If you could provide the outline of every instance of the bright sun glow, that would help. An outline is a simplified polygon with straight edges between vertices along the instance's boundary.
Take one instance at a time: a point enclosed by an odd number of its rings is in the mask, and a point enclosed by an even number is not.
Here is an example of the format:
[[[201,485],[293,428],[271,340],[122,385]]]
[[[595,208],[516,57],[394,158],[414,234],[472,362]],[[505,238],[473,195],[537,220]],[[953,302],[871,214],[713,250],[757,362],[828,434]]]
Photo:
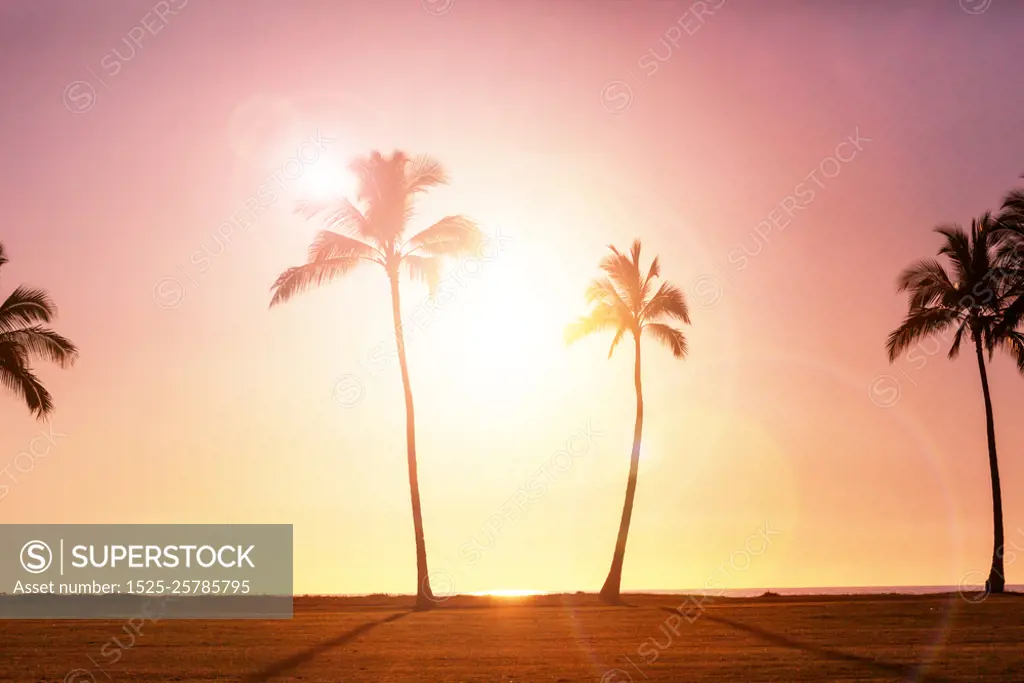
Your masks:
[[[549,275],[558,271],[536,255],[533,267],[522,267],[522,261],[529,257],[529,245],[520,242],[511,244],[491,262],[478,264],[474,262],[457,262],[452,269],[462,278],[462,284],[453,284],[450,300],[432,316],[426,337],[433,368],[444,368],[444,386],[462,395],[487,396],[486,400],[478,405],[482,410],[509,409],[529,400],[552,377],[564,352],[562,330],[569,315],[561,303],[565,295]]]
[[[645,434],[641,442],[640,453],[640,460],[647,463],[654,462],[658,457],[658,450],[652,436]]]
[[[474,592],[470,595],[479,596],[508,597],[524,597],[544,594],[540,591],[529,589],[494,589],[494,590]]]
[[[356,190],[356,180],[352,173],[339,161],[331,157],[324,157],[304,169],[303,173],[296,181],[296,191],[300,199],[319,201],[342,197],[352,199]]]

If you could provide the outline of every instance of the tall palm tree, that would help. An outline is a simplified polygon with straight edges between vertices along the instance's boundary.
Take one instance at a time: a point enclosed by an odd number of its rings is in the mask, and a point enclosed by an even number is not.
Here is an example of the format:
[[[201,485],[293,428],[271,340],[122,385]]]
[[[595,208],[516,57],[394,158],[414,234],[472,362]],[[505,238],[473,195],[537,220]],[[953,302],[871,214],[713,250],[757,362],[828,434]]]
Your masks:
[[[937,255],[946,259],[948,266],[934,258],[921,260],[903,271],[898,280],[898,291],[909,293],[908,313],[900,326],[889,335],[886,346],[891,363],[915,343],[927,337],[953,331],[952,344],[947,356],[951,359],[957,358],[964,338],[973,341],[978,364],[985,407],[989,462],[993,502],[993,550],[991,567],[985,591],[1002,593],[1005,585],[1003,554],[1004,541],[1002,503],[992,403],[986,367],[986,349],[990,358],[997,347],[1004,347],[1015,357],[1019,369],[1024,373],[1024,347],[1018,334],[1004,326],[1006,307],[1011,295],[1008,289],[1008,272],[1000,264],[1000,223],[987,213],[972,221],[970,234],[957,225],[941,226],[935,229],[945,240]]]
[[[344,198],[318,203],[302,203],[297,210],[306,217],[322,216],[327,229],[320,232],[309,248],[307,264],[284,270],[272,287],[272,307],[311,287],[319,286],[347,273],[363,262],[382,266],[390,283],[391,308],[405,401],[408,469],[416,550],[417,576],[417,609],[428,609],[436,602],[430,586],[424,536],[417,469],[414,410],[401,317],[399,275],[403,270],[413,278],[426,281],[432,292],[439,282],[441,268],[445,258],[469,253],[478,248],[483,235],[472,221],[462,215],[450,215],[411,237],[405,238],[406,223],[413,214],[413,200],[418,193],[448,182],[448,175],[439,162],[428,156],[410,158],[399,150],[386,157],[375,151],[367,157],[355,160],[350,167],[359,182],[356,200],[359,206]]]
[[[635,240],[628,255],[609,245],[611,253],[599,263],[606,276],[592,281],[585,296],[592,307],[590,313],[569,326],[565,333],[568,344],[597,331],[615,330],[608,356],[609,360],[620,341],[628,331],[634,339],[634,379],[636,395],[636,414],[630,466],[622,515],[610,570],[599,595],[605,602],[614,603],[620,602],[620,586],[626,545],[637,483],[643,420],[643,400],[641,378],[641,336],[644,331],[669,348],[675,358],[683,359],[687,352],[687,341],[682,331],[664,321],[691,323],[683,291],[665,281],[654,291],[654,282],[660,275],[659,261],[656,256],[644,276],[640,265],[641,241]]]
[[[25,402],[30,411],[39,419],[49,416],[54,408],[51,395],[33,372],[30,364],[32,360],[40,359],[53,362],[64,368],[72,366],[79,355],[77,349],[72,342],[43,325],[52,321],[58,311],[46,291],[22,285],[16,288],[0,306],[0,382],[12,393]],[[8,262],[4,247],[0,243],[0,267]]]

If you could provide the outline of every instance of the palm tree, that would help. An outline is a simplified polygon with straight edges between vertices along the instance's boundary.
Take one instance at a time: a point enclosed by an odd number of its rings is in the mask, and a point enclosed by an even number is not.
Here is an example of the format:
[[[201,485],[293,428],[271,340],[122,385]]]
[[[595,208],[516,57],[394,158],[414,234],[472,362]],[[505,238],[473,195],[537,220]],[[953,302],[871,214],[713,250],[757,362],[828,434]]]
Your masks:
[[[359,182],[356,200],[359,206],[344,198],[318,203],[300,203],[297,211],[308,218],[321,214],[327,229],[320,232],[309,248],[307,264],[284,270],[272,287],[272,307],[311,287],[321,285],[347,273],[363,262],[382,266],[390,282],[391,308],[405,400],[408,469],[416,550],[417,576],[417,609],[429,609],[435,602],[429,580],[417,470],[414,410],[401,317],[399,274],[403,270],[415,279],[425,280],[432,292],[439,282],[444,258],[470,253],[480,245],[482,234],[472,221],[461,215],[450,215],[411,237],[404,237],[415,194],[448,182],[448,175],[439,162],[426,155],[411,159],[399,150],[386,157],[375,151],[367,157],[358,159],[350,165]]]
[[[999,222],[987,213],[972,222],[969,235],[958,225],[940,226],[934,230],[946,240],[937,253],[948,261],[948,267],[935,258],[921,260],[903,271],[898,280],[898,291],[909,293],[908,313],[900,326],[889,335],[887,345],[890,362],[894,362],[901,354],[921,339],[954,330],[948,357],[955,360],[966,337],[974,342],[985,406],[990,474],[992,486],[994,528],[992,561],[985,591],[1002,593],[1005,585],[1003,554],[1004,539],[1001,491],[997,455],[993,412],[985,360],[985,350],[991,356],[997,347],[1006,348],[1015,357],[1019,369],[1024,373],[1024,347],[1019,334],[1005,327],[1005,311],[1011,294],[1008,290],[1009,273],[1000,264],[1001,231]]]
[[[688,309],[683,291],[664,281],[652,295],[654,280],[660,276],[659,260],[656,256],[644,277],[640,265],[641,242],[635,239],[628,256],[610,245],[611,254],[601,260],[600,267],[607,276],[593,281],[587,289],[586,298],[592,308],[590,313],[569,326],[565,333],[568,344],[597,331],[615,330],[608,356],[609,360],[623,336],[628,332],[632,334],[635,349],[634,378],[636,397],[636,416],[629,472],[624,505],[610,571],[600,593],[602,600],[618,604],[625,551],[637,483],[643,420],[643,401],[641,381],[641,335],[645,331],[669,348],[675,358],[683,359],[687,352],[687,341],[682,331],[663,321],[679,321],[690,324]]]
[[[30,411],[39,419],[50,416],[54,408],[52,397],[33,372],[30,364],[32,360],[40,359],[53,362],[64,368],[72,366],[77,358],[78,350],[72,342],[43,325],[52,321],[56,314],[56,307],[45,290],[30,288],[22,285],[16,288],[0,307],[0,382],[12,393],[25,402]],[[4,247],[0,243],[0,267],[8,262]]]

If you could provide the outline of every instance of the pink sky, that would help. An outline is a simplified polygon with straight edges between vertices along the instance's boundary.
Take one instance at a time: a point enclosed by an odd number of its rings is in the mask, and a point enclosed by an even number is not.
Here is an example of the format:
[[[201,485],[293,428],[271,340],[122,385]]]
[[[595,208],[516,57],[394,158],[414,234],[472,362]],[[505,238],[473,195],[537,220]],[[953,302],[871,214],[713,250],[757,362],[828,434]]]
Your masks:
[[[560,326],[584,309],[583,289],[607,243],[643,238],[647,257],[660,253],[665,276],[686,289],[694,310],[689,359],[681,364],[653,345],[645,350],[646,447],[623,589],[698,587],[765,519],[782,532],[772,550],[724,585],[743,586],[954,584],[968,571],[988,569],[991,509],[979,375],[969,356],[948,363],[944,351],[890,368],[883,343],[906,309],[893,284],[900,269],[938,247],[931,227],[994,209],[1024,170],[1022,5],[1005,0],[960,2],[706,2],[715,12],[698,17],[686,2],[603,0],[487,0],[355,2],[174,1],[147,1],[103,4],[7,2],[0,6],[4,107],[0,109],[5,293],[21,282],[48,288],[61,310],[55,328],[79,344],[82,359],[71,371],[39,366],[58,406],[53,425],[65,437],[0,499],[3,522],[294,522],[297,590],[351,592],[409,590],[413,567],[398,373],[368,382],[366,401],[346,409],[332,399],[332,385],[388,336],[387,282],[371,271],[268,313],[269,287],[278,272],[301,261],[315,227],[297,222],[279,202],[224,246],[216,232],[302,139],[322,130],[340,158],[392,147],[433,154],[450,168],[454,183],[424,205],[424,215],[464,211],[505,227],[515,240],[505,259],[411,350],[428,548],[432,564],[443,566],[549,455],[588,421],[605,434],[532,511],[504,527],[485,558],[460,574],[460,590],[597,588],[607,566],[621,504],[633,415],[629,358],[605,359],[607,339],[562,350]],[[1024,546],[1024,379],[998,357],[991,376],[1009,540]],[[0,467],[9,463],[42,429],[13,398],[5,400]],[[185,297],[174,307],[158,306],[153,289],[167,276],[180,279]],[[815,193],[782,221],[780,205],[810,188]],[[498,331],[500,306],[523,324]],[[1024,584],[1024,567],[1009,564],[1008,581]],[[202,271],[191,256],[215,248]]]

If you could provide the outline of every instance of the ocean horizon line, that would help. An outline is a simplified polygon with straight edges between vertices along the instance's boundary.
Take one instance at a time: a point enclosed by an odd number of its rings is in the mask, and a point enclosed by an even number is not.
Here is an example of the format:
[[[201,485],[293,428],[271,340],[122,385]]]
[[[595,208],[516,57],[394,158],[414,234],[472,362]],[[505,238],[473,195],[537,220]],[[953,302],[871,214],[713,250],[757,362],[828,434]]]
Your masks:
[[[873,586],[766,587],[755,587],[716,589],[684,588],[676,589],[624,589],[621,593],[632,595],[711,595],[725,597],[758,597],[768,592],[783,596],[809,596],[818,595],[831,596],[854,595],[920,595],[965,592],[982,592],[985,586],[931,585],[879,585]],[[567,590],[495,589],[438,596],[438,602],[454,597],[525,597],[571,595],[596,595],[598,591]],[[296,593],[294,597],[328,597],[351,598],[386,597],[416,597],[410,593],[375,592],[371,593]],[[1024,584],[1006,584],[1007,592],[1024,592]]]

